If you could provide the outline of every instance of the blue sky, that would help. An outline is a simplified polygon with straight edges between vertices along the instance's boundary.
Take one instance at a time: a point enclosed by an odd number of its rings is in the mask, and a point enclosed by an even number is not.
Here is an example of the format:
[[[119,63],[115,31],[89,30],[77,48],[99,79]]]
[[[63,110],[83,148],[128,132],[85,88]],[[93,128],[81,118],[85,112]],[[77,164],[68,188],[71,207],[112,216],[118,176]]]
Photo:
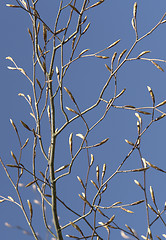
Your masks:
[[[14,9],[6,7],[6,3],[15,4],[14,0],[0,2],[1,43],[0,66],[1,77],[0,100],[1,116],[0,133],[0,140],[1,144],[0,155],[5,163],[12,163],[11,150],[18,156],[18,141],[9,120],[11,118],[17,124],[23,142],[30,136],[29,146],[32,146],[32,136],[20,125],[20,119],[34,128],[34,123],[29,113],[29,107],[23,98],[19,97],[17,93],[32,94],[30,85],[25,77],[18,72],[9,70],[6,66],[12,66],[11,62],[5,59],[8,55],[14,59],[18,66],[23,68],[29,76],[32,76],[32,45],[26,28],[31,28],[31,23],[28,15],[20,9]],[[115,47],[102,54],[111,57],[116,50],[119,55],[125,49],[129,50],[135,40],[135,34],[131,24],[134,0],[105,0],[105,2],[87,13],[88,18],[87,23],[91,22],[90,28],[78,47],[76,55],[86,48],[90,49],[89,53],[93,53],[105,48],[117,40],[122,39]],[[89,150],[95,157],[95,166],[99,165],[102,170],[103,163],[107,164],[106,179],[113,173],[132,148],[124,141],[127,139],[134,142],[137,136],[136,117],[133,111],[111,108],[104,121],[89,134],[88,140],[89,146],[97,143],[108,137],[109,141],[105,145]],[[146,106],[152,106],[151,98],[146,86],[151,87],[155,95],[156,105],[166,99],[166,75],[149,62],[139,60],[126,63],[118,72],[118,93],[126,87],[126,92],[117,100],[116,105],[133,105],[137,107]],[[110,65],[110,59],[105,60],[93,57],[81,59],[73,64],[66,75],[64,86],[71,90],[81,110],[95,103],[104,84],[110,75],[104,64]],[[108,206],[120,200],[125,204],[143,199],[143,195],[138,186],[134,183],[134,178],[143,183],[142,173],[118,174],[110,183],[102,204]],[[141,146],[141,152],[144,158],[151,163],[166,170],[165,158],[166,154],[165,147],[165,125],[166,117],[160,121],[153,124],[143,136]],[[78,193],[81,193],[81,188],[76,176],[78,175],[85,180],[86,168],[86,153],[81,153],[72,170],[73,175],[60,182],[58,186],[60,197],[78,211],[80,210]],[[139,38],[155,26],[166,11],[166,3],[162,0],[150,0],[144,1],[138,0],[137,24]],[[8,222],[12,225],[21,227],[29,230],[19,208],[11,203],[5,202],[0,205],[1,218],[0,223],[1,238],[6,239],[31,239],[31,237],[23,234],[20,230],[7,228],[3,223]],[[135,57],[144,50],[152,51],[146,57],[166,59],[166,47],[165,40],[166,24],[162,24],[158,29],[138,44],[130,56]],[[72,131],[74,135],[74,151],[79,146],[80,140],[75,134],[80,133],[85,134],[85,126],[78,120],[71,124],[58,139],[56,156],[58,160],[57,167],[67,164],[70,160],[68,138]],[[119,225],[125,229],[125,223],[135,229],[139,236],[146,235],[146,224],[145,207],[142,203],[138,208],[129,208],[136,213],[130,214],[120,210],[110,212],[110,217],[115,213]],[[149,185],[153,186],[159,207],[162,211],[165,200],[166,192],[164,183],[166,178],[164,173],[149,169],[147,176],[147,184],[149,203],[153,205],[150,198]],[[53,27],[57,5],[53,0],[46,1],[39,0],[39,13],[49,26]],[[0,167],[0,187],[0,196],[11,196],[16,200],[16,196],[10,183],[6,176],[2,167]],[[34,225],[44,240],[48,238],[41,219],[40,206],[33,203],[34,211]],[[101,103],[100,107],[85,116],[91,127],[95,121],[101,117],[105,109],[105,104]],[[141,167],[138,151],[135,151],[125,164],[123,169],[133,169]],[[28,198],[33,202],[34,198],[40,200],[39,194],[30,187],[26,192],[21,189],[25,202]],[[153,227],[154,236],[166,234],[164,225],[159,220]],[[31,169],[31,150],[25,150],[23,157],[23,163],[27,168]],[[69,216],[60,205],[60,216],[61,224],[65,225]],[[47,121],[44,121],[43,131],[46,135],[45,145],[48,146],[49,135]],[[144,129],[150,121],[150,115],[141,115]],[[113,230],[111,234],[112,239],[122,239],[119,230]],[[104,97],[108,100],[113,92],[113,84],[110,84],[109,90]],[[37,163],[44,169],[45,163],[40,154]],[[73,108],[72,103],[66,94],[65,99],[66,106]],[[57,120],[58,128],[63,124],[64,118],[58,115]],[[22,181],[26,184],[32,179],[23,177]],[[89,190],[89,196],[95,193],[93,186]],[[90,178],[95,176],[95,167],[93,168]],[[166,64],[160,63],[161,67],[166,71]],[[11,176],[15,179],[14,171],[10,170]],[[149,219],[153,220],[155,216],[152,212]],[[50,210],[47,216],[51,224]],[[68,113],[69,117],[73,117],[73,113]],[[69,233],[66,228],[64,235]],[[165,105],[161,109],[165,111]]]

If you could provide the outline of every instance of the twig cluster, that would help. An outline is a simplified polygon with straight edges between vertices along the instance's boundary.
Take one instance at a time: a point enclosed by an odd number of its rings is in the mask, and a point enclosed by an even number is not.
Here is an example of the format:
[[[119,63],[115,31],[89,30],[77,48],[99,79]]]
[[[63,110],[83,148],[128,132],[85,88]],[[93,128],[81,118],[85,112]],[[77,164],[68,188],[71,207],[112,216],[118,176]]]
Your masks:
[[[9,164],[5,165],[1,158],[0,160],[3,167],[18,196],[18,201],[14,200],[11,196],[6,197],[2,196],[0,202],[8,201],[18,205],[21,209],[35,239],[40,239],[33,226],[33,204],[28,199],[29,214],[26,210],[25,203],[23,203],[19,189],[21,177],[26,173],[32,177],[32,181],[25,186],[28,187],[35,184],[41,197],[41,207],[43,215],[43,220],[46,228],[53,238],[63,240],[63,230],[72,227],[76,230],[76,234],[72,235],[68,234],[67,237],[75,239],[110,239],[110,232],[114,229],[121,231],[122,237],[132,237],[139,240],[138,234],[130,227],[126,223],[125,228],[120,226],[116,218],[116,214],[111,215],[111,210],[120,209],[128,213],[134,213],[127,208],[139,205],[145,203],[147,222],[147,231],[143,239],[153,239],[151,230],[154,223],[160,219],[163,225],[166,226],[166,222],[163,217],[166,209],[166,205],[159,211],[153,188],[150,185],[150,192],[153,206],[149,204],[146,181],[148,172],[152,168],[165,174],[166,171],[145,160],[142,155],[141,146],[141,140],[146,131],[154,124],[166,116],[166,113],[159,108],[166,104],[166,100],[156,104],[153,90],[148,86],[148,91],[152,100],[152,106],[142,107],[137,107],[130,105],[117,105],[115,101],[124,94],[126,89],[119,90],[117,86],[118,79],[117,74],[120,69],[127,63],[131,61],[148,61],[160,70],[164,71],[157,62],[166,62],[165,60],[149,58],[144,57],[151,51],[142,51],[138,56],[130,58],[130,56],[137,44],[146,38],[162,24],[166,22],[165,18],[166,12],[161,19],[151,30],[140,38],[137,28],[137,4],[135,1],[133,9],[132,26],[135,32],[135,41],[129,50],[124,49],[119,56],[115,51],[112,57],[110,66],[104,64],[109,73],[109,77],[105,82],[95,103],[82,111],[79,106],[77,100],[69,89],[65,85],[64,79],[72,63],[86,57],[96,57],[104,60],[110,57],[101,54],[104,52],[116,47],[121,40],[118,40],[101,50],[94,53],[88,53],[91,49],[86,49],[82,51],[77,56],[76,54],[80,41],[86,34],[90,26],[86,13],[105,2],[101,0],[93,4],[88,0],[77,1],[77,0],[66,1],[60,0],[54,26],[52,30],[43,19],[37,9],[40,0],[33,1],[15,0],[16,5],[10,4],[5,4],[9,7],[18,8],[25,11],[30,17],[32,24],[32,30],[28,29],[29,34],[32,42],[33,58],[33,73],[31,77],[25,72],[23,68],[18,67],[13,58],[7,57],[15,66],[8,69],[20,71],[28,80],[33,92],[33,96],[23,94],[19,92],[19,96],[23,97],[29,105],[31,110],[30,114],[34,120],[35,126],[34,129],[22,120],[21,125],[33,135],[32,159],[32,171],[22,164],[22,153],[28,145],[29,138],[23,144],[17,127],[12,119],[11,122],[19,141],[19,159],[11,150],[11,155],[14,160],[14,164]],[[125,140],[132,148],[122,160],[120,164],[114,172],[108,174],[105,178],[106,166],[104,162],[102,169],[95,165],[95,160],[90,148],[100,147],[108,141],[107,138],[91,145],[88,144],[88,136],[106,117],[107,113],[113,108],[134,111],[137,119],[137,135],[135,141]],[[143,176],[143,183],[134,180],[143,193],[143,199],[131,203],[125,204],[121,202],[116,202],[107,207],[102,204],[102,200],[112,179],[117,175],[130,172],[140,172]],[[83,204],[83,213],[78,213],[58,197],[57,184],[60,184],[60,179],[66,178],[72,173],[72,169],[78,156],[82,151],[86,151],[87,155],[87,174],[84,180],[77,176],[83,190],[79,196]],[[59,135],[76,119],[82,121],[86,130],[84,134],[78,132],[77,137],[81,138],[81,143],[76,152],[73,148],[74,134],[70,133],[69,140],[70,161],[65,165],[57,169],[57,163],[55,159],[55,150]],[[59,220],[60,213],[58,211],[57,202],[63,205],[65,209],[76,215],[74,220],[69,219],[66,225],[61,226]],[[102,116],[91,125],[85,118],[86,114],[105,102]],[[138,151],[140,159],[140,168],[125,170],[121,169],[135,151]],[[47,112],[49,122],[50,136],[49,148],[47,150],[44,141],[44,136],[41,130],[45,112]],[[45,172],[38,171],[37,160],[37,144],[39,143],[41,152],[46,162]],[[65,121],[60,127],[57,127],[55,108],[57,108],[57,103],[56,99],[59,99],[61,112],[64,117]],[[47,221],[46,202],[51,209],[54,227],[56,229],[51,228]],[[104,95],[110,84],[110,82],[114,82],[114,93],[109,99],[105,99]],[[17,180],[15,181],[11,178],[8,168],[9,167],[16,171]],[[141,116],[147,116],[151,118],[147,126],[143,128],[143,120]],[[88,191],[92,183],[96,191],[95,196],[89,196]],[[96,178],[90,181],[90,172],[95,166],[96,172]],[[68,19],[66,24],[61,17],[64,10],[68,12]],[[65,52],[66,48],[71,49],[69,58],[66,61]],[[70,29],[73,24],[73,16],[76,16],[75,21],[75,30],[71,33]],[[107,230],[107,237],[102,235],[101,227]],[[150,219],[150,210],[155,214],[155,218]],[[69,96],[68,106],[66,106],[65,95]],[[69,111],[75,115],[71,119],[69,116]],[[74,105],[74,108],[69,107],[71,100]],[[59,30],[59,23],[64,26]],[[156,111],[161,115],[156,118]],[[82,221],[86,227],[81,227]],[[100,217],[106,221],[99,221]],[[39,66],[42,72],[38,73]],[[52,51],[49,45],[52,44]],[[158,235],[157,239],[162,239]],[[56,58],[57,55],[61,57]]]

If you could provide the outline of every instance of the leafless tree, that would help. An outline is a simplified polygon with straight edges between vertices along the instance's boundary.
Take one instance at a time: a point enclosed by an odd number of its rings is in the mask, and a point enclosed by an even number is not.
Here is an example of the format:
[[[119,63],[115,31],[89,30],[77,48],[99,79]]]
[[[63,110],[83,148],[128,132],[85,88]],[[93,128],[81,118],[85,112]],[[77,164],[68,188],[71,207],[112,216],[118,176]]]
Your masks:
[[[135,57],[130,56],[137,45],[150,35],[165,22],[166,12],[161,18],[157,24],[143,36],[139,36],[137,29],[137,2],[134,3],[131,25],[135,34],[135,40],[129,50],[125,49],[119,54],[115,51],[112,57],[110,57],[110,49],[117,49],[120,38],[103,49],[90,54],[90,49],[79,50],[80,41],[86,37],[91,26],[87,16],[90,11],[94,14],[96,9],[105,4],[104,0],[96,2],[88,0],[58,0],[59,6],[56,10],[52,24],[48,25],[47,20],[43,18],[39,10],[40,0],[13,0],[14,3],[6,4],[8,7],[22,11],[29,15],[32,25],[28,30],[32,46],[32,58],[33,74],[27,74],[22,63],[16,63],[12,57],[7,57],[11,64],[8,68],[12,70],[17,70],[24,75],[32,89],[32,95],[18,94],[26,100],[30,108],[30,114],[33,120],[30,125],[25,121],[20,121],[25,131],[29,131],[30,137],[24,141],[24,135],[20,136],[20,131],[14,120],[10,120],[19,142],[19,149],[18,153],[11,152],[14,163],[6,163],[6,160],[0,160],[8,178],[13,186],[17,195],[17,200],[10,196],[1,196],[0,202],[9,202],[16,205],[21,209],[30,229],[28,233],[33,235],[34,239],[40,239],[44,237],[34,229],[33,220],[35,214],[34,205],[29,199],[25,203],[20,192],[21,185],[25,192],[30,185],[39,193],[44,224],[51,238],[60,240],[68,238],[75,239],[111,239],[110,232],[118,230],[123,238],[130,239],[140,239],[135,230],[126,224],[123,218],[124,225],[119,224],[119,215],[115,213],[119,211],[129,214],[133,213],[133,208],[138,208],[143,205],[147,221],[146,233],[140,237],[146,239],[153,239],[155,235],[152,231],[152,227],[158,221],[166,227],[166,221],[164,217],[166,206],[159,210],[152,186],[150,186],[150,196],[149,187],[146,182],[148,173],[155,170],[165,175],[166,171],[144,159],[141,148],[141,140],[147,130],[166,115],[160,107],[166,104],[166,100],[156,104],[153,90],[148,86],[149,95],[152,101],[152,106],[137,107],[130,105],[122,105],[118,104],[126,89],[120,89],[116,86],[119,81],[117,74],[121,68],[133,61],[147,61],[159,70],[164,71],[160,64],[166,61],[161,59],[146,58],[149,50],[142,51]],[[134,112],[137,119],[137,134],[135,141],[125,140],[129,144],[130,150],[113,169],[106,171],[106,164],[102,161],[102,170],[95,162],[95,157],[92,153],[92,148],[100,148],[101,152],[104,145],[108,144],[109,137],[102,138],[98,143],[92,137],[92,133],[97,134],[97,128],[105,119],[108,113],[114,109],[122,109]],[[101,64],[104,63],[109,77],[105,79],[95,103],[89,102],[88,108],[75,97],[70,87],[70,82],[66,84],[66,78],[70,77],[70,69],[75,67],[74,63],[84,58],[88,61],[90,57],[101,59]],[[115,176],[118,177],[122,174],[139,173],[143,178],[142,183],[133,179],[137,186],[142,192],[143,199],[138,199],[134,202],[124,204],[123,199],[114,203],[110,200],[110,206],[105,204],[106,194]],[[73,204],[68,203],[67,198],[78,190],[66,182],[75,174],[80,184],[79,197],[79,211],[74,208]],[[135,151],[139,154],[139,167],[127,169],[123,168]],[[32,165],[30,170],[22,160],[24,156],[24,151],[28,148],[32,153]],[[84,170],[80,168],[76,171],[77,160],[83,151]],[[57,153],[58,150],[68,152],[66,165]],[[76,138],[73,134],[73,126],[75,122],[79,123]],[[52,214],[53,227],[47,222],[50,209]],[[147,125],[143,126],[142,119],[148,117]],[[61,136],[68,139],[68,145],[61,140]],[[84,179],[80,178],[81,171],[86,172]],[[103,114],[99,117],[92,113],[98,111]],[[110,65],[104,62],[110,58]],[[108,91],[111,84],[113,91]],[[61,193],[66,197],[61,199]],[[91,117],[86,116],[92,112]],[[69,136],[67,130],[71,129]],[[26,178],[30,183],[25,183]],[[156,237],[161,240],[161,235]],[[153,217],[150,216],[153,211]],[[166,238],[166,234],[162,235]]]

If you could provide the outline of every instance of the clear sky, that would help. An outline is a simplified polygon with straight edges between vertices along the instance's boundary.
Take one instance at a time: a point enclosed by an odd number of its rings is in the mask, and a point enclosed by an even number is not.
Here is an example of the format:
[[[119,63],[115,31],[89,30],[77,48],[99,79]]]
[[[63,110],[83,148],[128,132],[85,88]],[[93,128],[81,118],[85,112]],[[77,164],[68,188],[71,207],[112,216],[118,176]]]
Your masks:
[[[30,136],[29,148],[32,144],[32,135],[21,126],[20,119],[34,128],[34,123],[29,113],[29,106],[17,93],[32,94],[30,85],[25,77],[16,71],[10,71],[6,66],[13,66],[11,62],[5,59],[8,55],[14,59],[18,66],[23,68],[30,77],[32,77],[32,46],[27,28],[32,26],[28,15],[20,9],[6,7],[6,3],[15,4],[14,0],[0,1],[0,24],[1,28],[0,61],[0,73],[1,77],[0,100],[1,117],[0,126],[0,156],[5,163],[14,163],[10,153],[11,149],[18,157],[18,141],[9,119],[13,119],[18,127],[23,142]],[[87,13],[88,18],[87,23],[91,22],[90,28],[78,47],[77,54],[86,49],[90,49],[88,53],[93,53],[105,48],[117,40],[122,39],[115,47],[102,53],[110,59],[103,59],[93,57],[83,58],[73,64],[66,75],[64,86],[69,88],[78,102],[81,111],[95,103],[103,86],[109,77],[109,73],[104,64],[110,65],[110,60],[115,51],[119,54],[125,49],[129,50],[135,40],[135,33],[131,24],[134,0],[105,0],[105,2]],[[91,132],[88,139],[89,146],[95,144],[109,137],[109,141],[99,148],[89,150],[95,157],[95,166],[98,164],[101,170],[105,162],[107,166],[106,179],[113,173],[131,149],[130,145],[126,143],[125,139],[135,142],[137,136],[136,117],[133,111],[111,108],[104,121]],[[127,62],[117,73],[118,85],[117,92],[121,92],[126,87],[126,92],[117,100],[116,106],[131,105],[138,107],[146,106],[151,107],[152,101],[146,86],[151,87],[155,95],[156,105],[166,99],[166,74],[147,61],[138,60]],[[108,206],[116,202],[121,201],[125,204],[144,199],[143,193],[134,182],[134,178],[143,183],[143,173],[121,173],[112,179],[102,204]],[[153,124],[142,137],[141,148],[142,157],[166,171],[166,144],[165,129],[166,117],[160,121]],[[5,227],[5,221],[14,226],[18,226],[29,231],[27,224],[19,208],[10,202],[3,202],[0,206],[0,235],[2,239],[32,239],[27,235],[23,234],[20,230]],[[138,0],[137,24],[139,37],[143,36],[157,24],[166,11],[166,2],[162,0],[148,0],[144,1]],[[72,176],[61,182],[58,186],[65,190],[60,190],[59,197],[78,211],[80,210],[78,193],[81,193],[81,188],[76,176],[78,175],[85,181],[86,168],[85,163],[86,155],[82,152],[73,167]],[[147,50],[152,51],[145,56],[154,59],[166,59],[166,23],[160,26],[153,33],[138,44],[130,56],[135,58],[140,53]],[[141,240],[141,235],[146,235],[147,224],[144,203],[136,208],[128,207],[134,214],[127,213],[120,209],[110,212],[110,217],[116,213],[117,223],[124,228],[126,224],[134,228]],[[68,164],[70,160],[68,138],[72,131],[74,135],[74,151],[80,145],[80,140],[75,134],[80,133],[85,134],[85,127],[79,120],[70,125],[58,140],[56,156],[58,160],[57,167]],[[159,210],[163,210],[166,194],[165,182],[166,178],[165,174],[150,168],[147,172],[147,188],[149,203],[153,206],[148,187],[153,186]],[[57,6],[54,0],[39,1],[39,13],[49,26],[53,28]],[[14,191],[1,166],[0,167],[0,195],[17,199]],[[44,228],[41,219],[40,206],[33,203],[34,211],[34,224],[42,239],[51,239]],[[91,127],[101,116],[105,109],[105,105],[103,102],[100,107],[85,116]],[[135,151],[123,167],[123,170],[139,168],[141,167],[138,151]],[[29,199],[33,202],[33,198],[40,200],[39,194],[30,187],[25,191],[23,186],[21,190],[24,200]],[[154,236],[159,235],[162,239],[162,234],[166,234],[165,225],[159,220],[153,227]],[[23,161],[27,168],[31,169],[31,151],[25,150]],[[69,216],[60,205],[61,225],[66,224]],[[151,116],[141,114],[144,130],[150,121]],[[111,239],[122,239],[119,230],[111,230]],[[113,83],[104,97],[108,101],[113,93]],[[57,126],[59,129],[64,120],[63,116],[57,116]],[[64,106],[73,107],[72,103],[66,94]],[[44,170],[45,162],[39,154],[38,163]],[[23,177],[22,181],[26,185],[32,178]],[[160,63],[161,67],[166,71],[166,63]],[[14,170],[10,168],[11,176],[15,179]],[[93,185],[89,191],[89,196],[94,193]],[[156,216],[151,211],[150,222]],[[51,225],[50,210],[48,216],[48,221]],[[45,122],[43,133],[49,125]],[[95,174],[95,167],[91,173],[92,178]],[[49,139],[49,132],[47,132],[45,140]],[[161,110],[166,112],[166,107],[162,106]],[[73,113],[69,113],[69,117],[73,117]],[[162,218],[166,221],[165,214]],[[69,234],[67,229],[64,234]]]

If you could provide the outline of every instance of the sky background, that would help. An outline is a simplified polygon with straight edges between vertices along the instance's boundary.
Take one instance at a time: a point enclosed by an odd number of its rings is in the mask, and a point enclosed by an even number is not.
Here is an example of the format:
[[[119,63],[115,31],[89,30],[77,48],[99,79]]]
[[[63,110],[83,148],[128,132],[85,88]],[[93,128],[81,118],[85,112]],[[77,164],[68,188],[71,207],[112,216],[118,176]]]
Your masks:
[[[0,1],[0,24],[1,28],[0,61],[1,84],[0,93],[1,122],[0,127],[0,155],[5,163],[14,163],[10,153],[11,149],[18,156],[18,141],[9,119],[13,119],[19,130],[23,142],[30,136],[29,146],[32,146],[32,136],[20,125],[20,119],[33,127],[34,123],[29,113],[29,107],[23,98],[19,97],[17,93],[31,94],[30,84],[25,77],[18,72],[8,70],[6,66],[13,66],[11,62],[5,59],[8,55],[14,59],[18,66],[23,68],[29,76],[32,76],[32,56],[31,42],[26,28],[31,28],[31,23],[28,15],[20,9],[14,9],[6,7],[6,3],[15,4],[15,1]],[[135,34],[131,24],[134,0],[105,0],[105,2],[87,13],[88,18],[87,23],[91,21],[91,26],[87,33],[80,43],[76,55],[86,48],[90,49],[89,53],[93,53],[106,47],[117,40],[122,39],[116,46],[102,54],[111,57],[116,50],[119,55],[124,49],[130,49],[135,40]],[[130,150],[131,146],[125,143],[125,138],[134,142],[137,136],[136,119],[134,111],[111,109],[105,119],[94,131],[89,134],[88,141],[89,145],[97,143],[108,137],[109,141],[105,145],[89,150],[95,157],[95,166],[99,165],[102,170],[103,163],[107,164],[106,178],[112,174]],[[155,95],[157,104],[166,99],[166,77],[165,72],[160,71],[151,62],[141,60],[126,63],[118,72],[118,93],[126,87],[126,92],[117,100],[116,105],[152,106],[151,98],[146,86],[151,87]],[[64,86],[70,89],[82,110],[95,103],[102,88],[109,76],[109,72],[104,65],[110,65],[110,59],[104,60],[92,57],[81,59],[73,64],[66,75]],[[111,182],[103,201],[103,205],[109,205],[122,200],[124,204],[133,202],[143,199],[143,193],[134,182],[134,178],[143,183],[142,173],[129,173],[116,176]],[[160,121],[155,123],[144,135],[142,139],[142,154],[145,159],[155,165],[166,170],[166,142],[165,131],[166,117]],[[86,159],[85,153],[81,153],[73,168],[72,176],[60,182],[59,197],[78,211],[80,210],[80,201],[78,195],[82,190],[76,176],[78,175],[85,181],[86,169],[85,165]],[[24,229],[29,230],[24,218],[19,208],[12,203],[6,202],[0,204],[0,234],[2,239],[33,239],[17,229],[8,228],[3,224],[7,222],[14,226],[19,226]],[[143,35],[156,25],[166,11],[166,2],[162,0],[148,0],[144,1],[138,0],[137,24],[139,37]],[[138,44],[130,56],[135,57],[144,50],[151,50],[147,57],[166,59],[166,46],[165,42],[166,30],[166,25],[163,24],[154,32]],[[75,134],[80,133],[85,134],[85,126],[78,120],[71,124],[58,139],[56,156],[58,160],[57,168],[70,162],[68,138],[72,131],[74,135],[74,151],[79,146],[80,140]],[[146,224],[145,207],[143,203],[137,208],[130,208],[135,214],[130,214],[118,209],[116,213],[119,225],[124,227],[125,223],[135,229],[139,237],[146,234]],[[149,196],[149,185],[153,186],[159,208],[162,210],[166,198],[165,175],[150,168],[147,175],[147,187]],[[54,0],[39,0],[38,9],[39,13],[49,26],[53,28],[57,6]],[[0,165],[0,196],[11,196],[17,200],[14,190]],[[34,211],[34,225],[43,239],[51,239],[44,228],[41,219],[40,206],[33,203]],[[106,107],[102,103],[100,107],[85,116],[91,127],[94,123],[96,118],[100,118]],[[140,159],[136,150],[126,163],[123,169],[130,169],[140,167]],[[25,193],[24,188],[21,189],[24,201],[29,198],[32,202],[34,198],[40,200],[39,194],[30,187]],[[154,236],[158,235],[163,239],[162,234],[166,233],[164,225],[159,220],[153,227]],[[27,148],[23,155],[23,163],[27,168],[31,169],[31,153]],[[48,146],[49,132],[47,131],[48,121],[44,119],[43,131],[46,135],[45,145]],[[111,239],[121,240],[122,238],[119,231],[115,230],[111,232]],[[141,115],[143,122],[143,129],[149,123],[150,117],[146,115]],[[43,170],[46,164],[40,154],[37,160]],[[113,85],[111,85],[104,98],[108,100],[113,92]],[[57,114],[57,127],[61,126],[64,120],[62,116]],[[73,108],[72,102],[66,94],[65,101],[66,106]],[[67,221],[69,212],[60,218],[63,226]],[[22,181],[26,185],[32,178],[23,177]],[[89,191],[89,196],[95,192],[93,185]],[[90,177],[94,177],[96,171],[94,166]],[[166,64],[160,63],[161,67],[166,71]],[[63,208],[60,206],[59,212],[64,212]],[[10,176],[15,177],[13,169]],[[68,113],[69,117],[73,117],[73,113]],[[110,217],[116,212],[110,211]],[[155,219],[153,213],[150,220]],[[64,235],[69,233],[66,228]],[[51,224],[50,212],[48,218]],[[164,105],[161,110],[166,111]],[[149,204],[153,204],[150,198]]]

